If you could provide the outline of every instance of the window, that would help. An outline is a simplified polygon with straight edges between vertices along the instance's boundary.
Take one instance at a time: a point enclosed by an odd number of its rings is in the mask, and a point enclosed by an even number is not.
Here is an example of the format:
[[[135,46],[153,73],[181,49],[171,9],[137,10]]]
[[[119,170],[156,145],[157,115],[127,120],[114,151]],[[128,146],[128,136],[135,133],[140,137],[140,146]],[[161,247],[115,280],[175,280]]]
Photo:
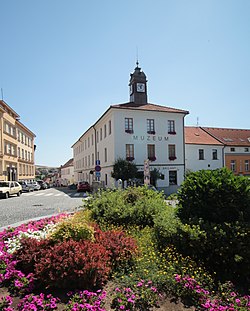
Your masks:
[[[109,120],[109,135],[111,135],[111,120]]]
[[[97,130],[96,134],[97,144],[99,141],[99,132]]]
[[[249,148],[247,147],[245,147],[244,150],[244,152],[249,152]]]
[[[176,134],[175,129],[175,121],[173,120],[168,120],[168,134]]]
[[[93,147],[94,144],[94,135],[92,133],[91,138],[91,143]]]
[[[90,146],[90,137],[88,137],[88,149]]]
[[[128,133],[132,134],[133,132],[133,118],[125,118],[125,132]]]
[[[92,167],[94,164],[94,153],[92,153]]]
[[[104,128],[104,138],[106,138],[107,134],[107,127],[105,123]]]
[[[204,160],[204,149],[199,149],[199,160]]]
[[[169,171],[169,185],[177,185],[177,171]]]
[[[217,160],[218,159],[217,150],[218,149],[212,149],[212,160]]]
[[[107,187],[108,180],[108,176],[109,175],[105,174],[105,184]]]
[[[147,133],[150,134],[155,134],[155,130],[154,119],[147,119]]]
[[[230,150],[231,152],[235,152],[235,148],[233,147],[231,147]]]
[[[126,144],[126,160],[129,161],[133,161],[134,159],[134,145],[132,144]]]
[[[154,161],[156,160],[155,151],[155,145],[151,144],[149,145],[147,145],[148,158],[150,161]]]
[[[231,171],[235,172],[236,170],[236,161],[235,160],[231,160],[230,166],[231,170]]]
[[[100,128],[100,142],[102,139],[102,128]]]
[[[107,148],[104,148],[104,161],[107,162]]]
[[[245,171],[248,172],[249,170],[249,160],[245,160]]]
[[[170,144],[169,146],[168,144],[168,148],[169,160],[175,160],[176,158],[176,150],[175,145]]]

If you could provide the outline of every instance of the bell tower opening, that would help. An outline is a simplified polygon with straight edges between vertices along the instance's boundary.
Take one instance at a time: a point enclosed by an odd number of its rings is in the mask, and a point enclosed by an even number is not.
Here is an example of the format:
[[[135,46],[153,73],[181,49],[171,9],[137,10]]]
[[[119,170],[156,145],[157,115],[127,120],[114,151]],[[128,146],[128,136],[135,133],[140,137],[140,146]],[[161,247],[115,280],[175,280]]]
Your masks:
[[[147,81],[145,73],[143,72],[139,66],[139,62],[137,60],[136,64],[136,68],[135,68],[133,73],[131,74],[130,75],[129,88],[130,86],[130,102],[132,102],[136,104],[137,105],[146,105],[147,103]]]

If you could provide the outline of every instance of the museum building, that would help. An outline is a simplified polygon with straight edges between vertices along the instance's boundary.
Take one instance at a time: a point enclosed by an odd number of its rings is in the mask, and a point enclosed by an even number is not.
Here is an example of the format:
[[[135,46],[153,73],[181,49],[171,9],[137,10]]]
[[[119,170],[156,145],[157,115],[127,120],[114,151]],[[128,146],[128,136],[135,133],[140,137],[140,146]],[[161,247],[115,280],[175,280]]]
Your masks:
[[[156,169],[161,173],[162,179],[157,181],[157,188],[163,190],[167,194],[174,193],[184,180],[185,164],[184,118],[189,113],[188,111],[154,104],[148,102],[147,89],[147,79],[145,74],[139,67],[137,61],[137,65],[130,77],[129,85],[130,91],[130,95],[129,102],[110,106],[90,128],[86,130],[72,146],[73,150],[75,178],[76,182],[86,180],[91,184],[95,180],[101,180],[106,187],[114,187],[117,183],[111,176],[115,161],[119,158],[126,159],[136,164],[139,171],[144,171],[144,164],[145,160],[149,160],[150,170]]]

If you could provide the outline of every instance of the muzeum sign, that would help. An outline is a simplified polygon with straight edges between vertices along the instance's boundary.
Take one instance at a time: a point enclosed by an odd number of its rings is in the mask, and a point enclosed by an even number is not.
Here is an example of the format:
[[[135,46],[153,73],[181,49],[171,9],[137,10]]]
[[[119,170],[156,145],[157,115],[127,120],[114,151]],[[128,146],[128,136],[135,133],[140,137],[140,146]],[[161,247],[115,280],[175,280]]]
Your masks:
[[[166,136],[158,136],[146,135],[148,136],[142,135],[133,135],[133,140],[150,141],[150,142],[155,141],[168,141],[168,137]]]

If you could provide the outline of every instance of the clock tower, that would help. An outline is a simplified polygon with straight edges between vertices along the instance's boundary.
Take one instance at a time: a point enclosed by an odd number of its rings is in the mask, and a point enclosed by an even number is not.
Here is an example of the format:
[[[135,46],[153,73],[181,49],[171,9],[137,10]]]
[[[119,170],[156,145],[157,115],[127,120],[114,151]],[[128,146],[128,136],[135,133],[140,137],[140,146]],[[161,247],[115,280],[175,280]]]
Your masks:
[[[130,80],[129,84],[130,90],[130,102],[132,102],[139,106],[142,105],[146,105],[147,103],[147,83],[146,76],[142,70],[138,66],[139,64],[137,60],[136,66],[137,65],[135,69],[134,68],[134,73],[130,74]]]

